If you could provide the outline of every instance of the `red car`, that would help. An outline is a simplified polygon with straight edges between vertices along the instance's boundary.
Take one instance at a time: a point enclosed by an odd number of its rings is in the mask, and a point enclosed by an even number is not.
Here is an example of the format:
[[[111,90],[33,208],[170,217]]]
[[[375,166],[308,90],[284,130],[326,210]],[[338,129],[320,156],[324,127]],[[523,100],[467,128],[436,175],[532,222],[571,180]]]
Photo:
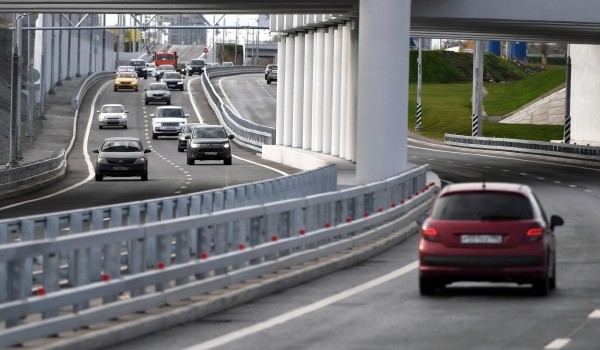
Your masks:
[[[531,284],[534,291],[540,295],[546,295],[556,287],[556,244],[553,229],[563,224],[563,218],[553,215],[548,219],[539,201],[534,194],[531,188],[525,185],[506,183],[479,183],[448,184],[439,194],[428,216],[419,220],[422,224],[419,251],[419,286],[421,295],[435,294],[436,290],[454,282],[465,281],[514,282],[520,284]]]

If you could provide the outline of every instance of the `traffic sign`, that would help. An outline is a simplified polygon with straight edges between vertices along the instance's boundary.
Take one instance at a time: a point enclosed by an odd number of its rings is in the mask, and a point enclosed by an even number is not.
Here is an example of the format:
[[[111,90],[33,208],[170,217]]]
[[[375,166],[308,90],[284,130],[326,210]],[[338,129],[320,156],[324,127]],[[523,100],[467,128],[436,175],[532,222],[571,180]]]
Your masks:
[[[203,50],[204,53],[207,53],[209,50],[206,46]]]
[[[35,69],[29,69],[26,73],[26,74],[28,81],[33,82],[37,82],[40,78],[41,76],[39,71]]]

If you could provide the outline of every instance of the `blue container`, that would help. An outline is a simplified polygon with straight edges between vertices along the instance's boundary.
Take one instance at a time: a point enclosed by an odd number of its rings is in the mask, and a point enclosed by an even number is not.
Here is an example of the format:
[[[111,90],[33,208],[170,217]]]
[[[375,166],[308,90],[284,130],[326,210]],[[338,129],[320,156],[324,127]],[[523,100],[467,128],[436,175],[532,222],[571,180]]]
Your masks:
[[[497,56],[501,56],[501,45],[500,41],[488,41],[487,44],[487,52],[488,52]]]
[[[525,42],[511,42],[510,45],[510,58],[522,61],[525,61],[527,57],[527,43]]]

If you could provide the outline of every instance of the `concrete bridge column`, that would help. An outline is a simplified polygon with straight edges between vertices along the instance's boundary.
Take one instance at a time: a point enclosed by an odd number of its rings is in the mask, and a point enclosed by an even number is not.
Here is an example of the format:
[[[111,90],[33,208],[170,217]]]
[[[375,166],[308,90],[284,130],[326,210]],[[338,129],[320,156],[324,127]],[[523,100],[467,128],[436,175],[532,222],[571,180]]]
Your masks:
[[[276,119],[276,145],[283,145],[283,136],[284,120],[285,84],[281,83],[282,84],[277,84],[277,96]],[[278,43],[278,61],[276,62],[278,65],[278,77],[281,82],[285,82],[285,64],[286,50],[285,37],[281,37]]]
[[[571,124],[571,144],[580,144],[585,145],[600,146],[600,118],[598,118],[598,107],[600,104],[600,81],[598,77],[600,74],[600,69],[598,65],[600,61],[600,45],[590,45],[570,44],[571,70],[571,100],[570,104]]]
[[[339,154],[340,158],[346,158],[346,142],[348,118],[348,106],[347,102],[349,85],[348,87],[349,68],[348,63],[350,53],[351,55],[350,44],[350,23],[345,24],[340,26],[340,31],[342,32],[341,63],[341,76],[340,83],[341,87],[340,106],[340,127],[339,133],[340,137],[339,146]]]
[[[407,170],[407,130],[408,108],[408,69],[394,69],[395,67],[409,67],[409,49],[411,0],[371,0],[360,2],[359,52],[357,116],[357,153],[356,180],[358,184],[364,184],[385,179]]]
[[[294,60],[295,54],[295,36],[287,36],[286,38],[285,71],[284,90],[285,88],[284,99],[284,114],[283,137],[283,146],[292,146],[293,109],[294,89],[294,68],[295,64]],[[279,73],[279,66],[278,71]]]
[[[326,154],[330,154],[332,149],[332,105],[333,83],[334,51],[334,42],[335,28],[330,27],[325,34],[324,55],[324,76],[323,99],[323,148],[322,152]]]
[[[293,96],[294,94],[292,117],[292,146],[297,148],[302,146],[302,142],[303,128],[302,124],[304,99],[303,95],[304,91],[304,68],[305,70],[304,56],[305,34],[301,33],[296,36],[294,41],[295,45],[294,64],[294,79]]]
[[[313,65],[314,69],[313,76],[313,81],[314,85],[313,92],[313,130],[312,145],[311,149],[316,152],[323,152],[323,101],[325,62],[324,48],[325,44],[325,33],[326,29],[322,28],[315,33],[315,38],[314,42],[315,46],[313,58]]]
[[[356,119],[357,113],[357,73],[358,51],[358,29],[359,21],[355,20],[352,24],[352,28],[350,32],[350,44],[348,61],[349,71],[348,69],[347,110],[348,110],[347,117],[346,140],[346,160],[356,161],[356,132],[357,123]]]
[[[310,31],[305,37],[304,52],[304,78],[303,109],[302,124],[303,122],[302,145],[302,149],[311,149],[312,145],[312,125],[313,85],[313,78],[314,40],[314,31]]]
[[[341,83],[342,67],[341,63],[342,59],[342,25],[338,25],[334,32],[333,59],[334,64],[333,65],[332,100],[332,142],[331,155],[338,156],[340,155],[340,142],[341,138],[340,136],[341,132],[340,128],[341,124],[341,118],[340,114],[341,110],[341,90],[342,88]]]

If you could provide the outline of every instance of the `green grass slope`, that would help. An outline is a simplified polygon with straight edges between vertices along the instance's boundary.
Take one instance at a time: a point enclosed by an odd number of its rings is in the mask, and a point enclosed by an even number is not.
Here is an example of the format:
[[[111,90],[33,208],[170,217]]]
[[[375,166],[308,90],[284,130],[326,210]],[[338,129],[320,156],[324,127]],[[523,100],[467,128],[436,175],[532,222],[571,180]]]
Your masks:
[[[471,135],[472,54],[441,51],[423,51],[423,123],[423,130],[418,133],[424,136],[441,140],[445,133]],[[484,86],[488,93],[484,101],[484,108],[489,116],[503,116],[548,93],[564,84],[565,72],[563,66],[549,66],[538,72],[538,67],[523,67],[486,53],[484,60],[484,77],[495,82],[485,82]],[[504,124],[483,121],[483,135],[487,137],[498,137],[546,141],[562,139],[563,125]],[[409,99],[409,130],[413,131],[416,124],[416,52],[411,52]]]

